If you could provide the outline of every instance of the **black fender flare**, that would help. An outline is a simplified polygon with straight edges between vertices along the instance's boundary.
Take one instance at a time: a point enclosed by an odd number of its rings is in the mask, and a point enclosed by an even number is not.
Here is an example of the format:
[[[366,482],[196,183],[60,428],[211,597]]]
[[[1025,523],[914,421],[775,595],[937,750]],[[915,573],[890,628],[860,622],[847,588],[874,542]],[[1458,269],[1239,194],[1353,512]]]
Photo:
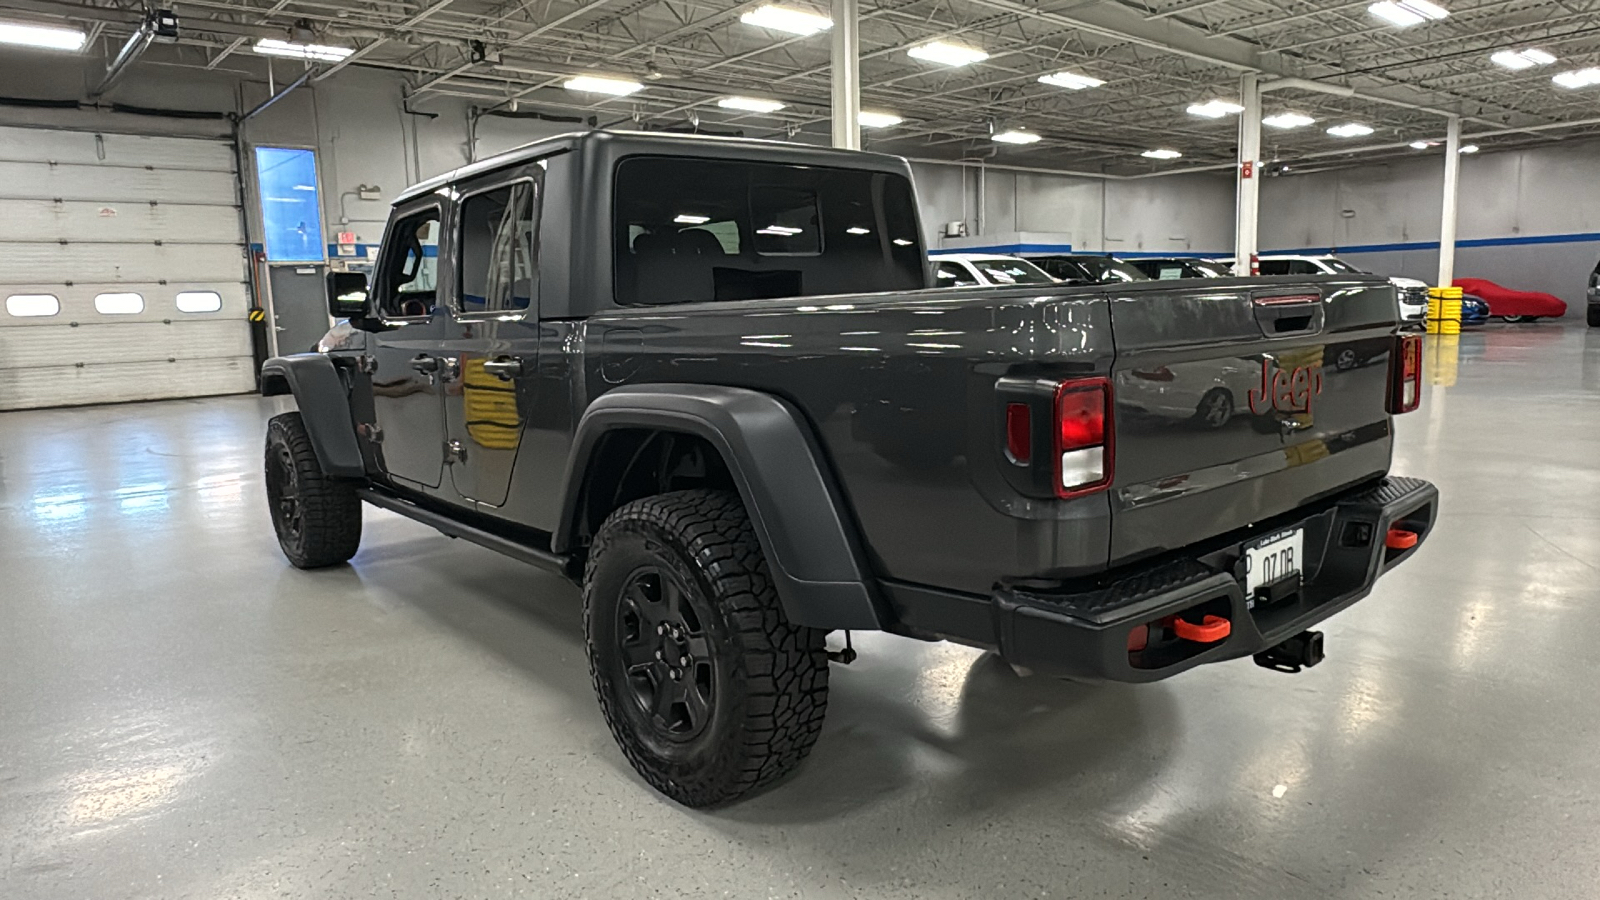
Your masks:
[[[261,392],[263,396],[293,395],[323,471],[332,477],[363,478],[367,475],[363,457],[356,438],[347,387],[335,367],[331,358],[322,353],[303,353],[270,358],[263,363],[261,371]]]
[[[852,519],[808,425],[793,407],[775,396],[750,389],[710,385],[662,383],[619,387],[603,395],[587,408],[579,422],[569,456],[557,528],[552,535],[552,550],[566,553],[573,543],[578,523],[580,497],[596,445],[606,432],[619,428],[650,428],[691,434],[705,439],[720,452],[732,475],[764,553],[786,615],[793,624],[826,629],[880,630],[888,621]]]

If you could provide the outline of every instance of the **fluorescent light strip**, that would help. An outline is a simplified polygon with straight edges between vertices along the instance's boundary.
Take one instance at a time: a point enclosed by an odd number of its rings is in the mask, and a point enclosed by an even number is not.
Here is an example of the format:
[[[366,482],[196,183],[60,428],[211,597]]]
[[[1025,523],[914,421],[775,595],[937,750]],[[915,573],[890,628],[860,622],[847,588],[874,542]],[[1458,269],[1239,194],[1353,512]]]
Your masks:
[[[1479,152],[1479,147],[1474,144],[1467,144],[1460,147],[1458,152],[1464,154],[1471,154]]]
[[[265,55],[286,57],[317,61],[335,62],[343,60],[354,52],[353,49],[326,45],[305,44],[275,39],[261,39],[253,47],[254,52]]]
[[[1592,68],[1563,72],[1553,76],[1552,81],[1563,88],[1574,89],[1600,84],[1600,68]]]
[[[716,102],[720,108],[759,113],[770,113],[785,109],[785,104],[778,101],[738,96],[722,98]]]
[[[1306,126],[1314,123],[1315,119],[1306,115],[1292,112],[1286,112],[1262,118],[1262,124],[1281,129],[1291,129]]]
[[[1425,140],[1418,140],[1410,143],[1409,146],[1414,149],[1420,150],[1424,150],[1439,146],[1438,142]]]
[[[1036,143],[1041,140],[1041,136],[1037,134],[1015,129],[1011,129],[994,134],[992,140],[998,142],[1020,145]]]
[[[1152,149],[1141,153],[1141,157],[1160,160],[1168,160],[1180,158],[1183,154],[1179,151],[1168,149]]]
[[[586,93],[596,93],[617,96],[628,96],[642,89],[642,84],[631,80],[596,76],[576,76],[565,82],[563,86],[569,90]]]
[[[1373,133],[1375,129],[1364,124],[1352,122],[1329,128],[1325,131],[1330,135],[1343,138],[1365,136]]]
[[[1555,62],[1557,57],[1542,50],[1530,48],[1522,50],[1502,50],[1491,55],[1490,60],[1496,64],[1511,70],[1521,70]]]
[[[1071,72],[1063,71],[1038,77],[1037,82],[1074,90],[1081,90],[1101,86],[1105,83],[1103,80]]]
[[[74,51],[82,49],[87,39],[86,33],[76,29],[31,25],[9,22],[0,22],[0,43],[47,49]]]
[[[679,214],[673,220],[675,224],[692,225],[697,225],[704,224],[710,221],[709,216],[690,214]]]
[[[989,54],[983,50],[940,41],[934,41],[929,43],[910,48],[907,52],[911,57],[948,66],[957,67],[983,61],[989,58]]]
[[[860,111],[856,120],[860,126],[870,128],[882,128],[895,126],[903,122],[902,117],[889,113],[866,111]]]
[[[803,36],[808,36],[830,29],[833,24],[831,18],[805,11],[772,5],[765,5],[740,16],[740,21],[745,24]]]
[[[1428,21],[1442,20],[1450,15],[1449,11],[1426,0],[1383,0],[1368,7],[1370,13],[1399,27],[1408,27]]]
[[[1204,103],[1193,104],[1186,108],[1187,114],[1208,118],[1221,118],[1227,115],[1240,113],[1244,110],[1241,105],[1229,101],[1213,99]]]

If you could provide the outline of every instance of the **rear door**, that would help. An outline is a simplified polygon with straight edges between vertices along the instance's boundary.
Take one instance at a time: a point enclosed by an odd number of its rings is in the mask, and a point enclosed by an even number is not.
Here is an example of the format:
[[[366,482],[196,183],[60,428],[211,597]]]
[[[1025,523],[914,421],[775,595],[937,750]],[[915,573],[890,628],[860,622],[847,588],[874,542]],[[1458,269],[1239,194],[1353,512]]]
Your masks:
[[[537,382],[538,342],[538,304],[537,239],[543,169],[533,164],[516,174],[497,173],[490,181],[465,188],[454,227],[459,251],[451,303],[454,322],[440,352],[448,362],[444,393],[447,459],[452,487],[461,501],[496,508],[505,503]]]
[[[1257,278],[1122,286],[1110,295],[1117,354],[1113,375],[1116,404],[1112,563],[1152,554],[1254,524],[1385,472],[1390,459],[1391,433],[1386,409],[1388,364],[1396,319],[1392,287],[1369,277],[1328,276],[1267,285]]]

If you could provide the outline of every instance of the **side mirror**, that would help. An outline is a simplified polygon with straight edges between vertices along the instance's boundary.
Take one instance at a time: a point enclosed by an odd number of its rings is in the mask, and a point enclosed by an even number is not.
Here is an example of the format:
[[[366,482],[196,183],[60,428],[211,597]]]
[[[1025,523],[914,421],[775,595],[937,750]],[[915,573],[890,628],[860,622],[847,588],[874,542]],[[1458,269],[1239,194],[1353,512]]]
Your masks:
[[[366,274],[358,272],[330,272],[327,276],[327,295],[329,313],[336,319],[358,319],[366,317],[368,312],[368,282]]]

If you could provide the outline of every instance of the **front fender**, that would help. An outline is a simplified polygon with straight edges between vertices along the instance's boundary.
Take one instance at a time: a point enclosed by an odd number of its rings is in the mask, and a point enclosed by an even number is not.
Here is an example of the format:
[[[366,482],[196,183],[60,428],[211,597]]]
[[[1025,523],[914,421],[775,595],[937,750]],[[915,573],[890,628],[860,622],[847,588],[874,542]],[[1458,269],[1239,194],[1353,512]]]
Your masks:
[[[793,407],[770,394],[742,388],[689,384],[656,384],[619,387],[590,404],[580,420],[568,462],[558,525],[552,537],[552,550],[565,553],[575,538],[582,491],[596,444],[606,432],[620,428],[647,428],[694,434],[716,447],[731,472],[764,553],[787,617],[793,624],[828,629],[880,629],[888,619],[880,603],[859,537],[809,428]]]
[[[365,464],[355,435],[348,390],[329,356],[318,353],[303,353],[267,359],[261,369],[261,392],[264,396],[293,395],[313,444],[319,462],[324,472],[333,477],[362,478],[366,476]]]

